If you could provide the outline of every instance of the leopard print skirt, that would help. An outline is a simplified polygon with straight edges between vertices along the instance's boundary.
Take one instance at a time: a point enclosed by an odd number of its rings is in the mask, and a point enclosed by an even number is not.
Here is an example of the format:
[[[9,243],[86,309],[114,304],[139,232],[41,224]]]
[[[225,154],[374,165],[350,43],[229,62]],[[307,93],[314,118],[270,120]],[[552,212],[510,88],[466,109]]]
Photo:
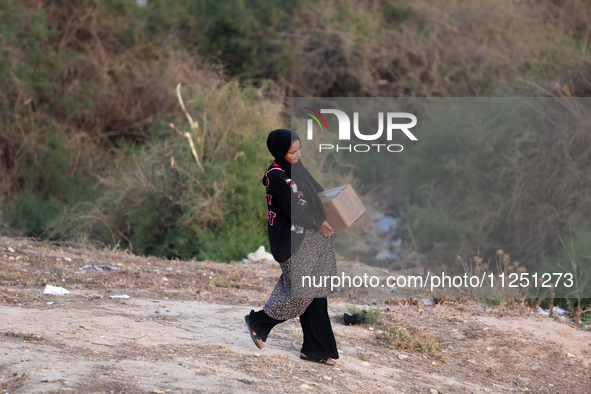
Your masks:
[[[336,258],[334,248],[334,236],[326,237],[318,231],[312,230],[307,230],[303,241],[298,251],[284,262],[280,263],[282,273],[264,308],[265,313],[272,318],[279,320],[287,320],[303,314],[314,298],[325,297],[330,293],[330,281],[326,282],[320,280],[327,276],[336,275]]]

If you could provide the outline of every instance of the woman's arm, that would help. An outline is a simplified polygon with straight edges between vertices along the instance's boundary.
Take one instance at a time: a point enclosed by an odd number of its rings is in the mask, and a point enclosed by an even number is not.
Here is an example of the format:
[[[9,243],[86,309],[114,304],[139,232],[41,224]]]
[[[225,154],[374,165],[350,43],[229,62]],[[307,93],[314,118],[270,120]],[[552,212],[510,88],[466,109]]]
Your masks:
[[[274,171],[275,172],[268,175],[269,182],[267,188],[268,198],[271,198],[280,211],[279,213],[290,219],[294,224],[308,228],[315,225],[315,218],[313,214],[305,210],[305,206],[300,205],[298,200],[291,190],[290,186],[287,185],[287,178],[282,172]]]
[[[333,235],[335,231],[331,226],[325,219],[322,224],[318,226],[318,230],[325,236],[331,236]],[[324,191],[324,188],[314,179],[308,171],[309,178],[312,180],[312,183],[316,190],[316,192],[319,192]]]

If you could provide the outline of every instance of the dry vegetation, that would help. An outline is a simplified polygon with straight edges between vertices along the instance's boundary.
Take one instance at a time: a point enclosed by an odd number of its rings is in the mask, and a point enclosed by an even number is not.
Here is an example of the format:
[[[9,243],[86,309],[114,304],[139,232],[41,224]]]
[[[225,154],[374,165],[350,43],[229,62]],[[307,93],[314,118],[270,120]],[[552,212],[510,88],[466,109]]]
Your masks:
[[[287,104],[290,95],[333,96],[585,96],[589,93],[588,48],[591,12],[587,1],[430,1],[326,0],[285,5],[273,1],[258,0],[253,7],[233,8],[213,0],[197,4],[183,0],[163,9],[156,1],[143,9],[123,0],[106,3],[62,1],[6,3],[0,25],[5,58],[1,64],[0,195],[2,220],[9,223],[14,233],[79,241],[94,239],[133,248],[135,252],[171,257],[201,256],[221,260],[233,259],[232,249],[243,253],[254,246],[239,235],[254,231],[258,240],[264,239],[264,215],[243,217],[231,208],[242,201],[231,193],[237,179],[253,182],[268,159],[264,154],[264,136],[268,130],[287,125]],[[474,230],[482,239],[466,241],[473,247],[493,231],[507,235],[494,237],[492,249],[502,247],[520,258],[538,257],[542,251],[554,253],[575,211],[588,214],[588,138],[583,124],[578,132],[556,136],[550,145],[546,136],[538,136],[523,150],[510,150],[497,174],[510,174],[509,185],[518,185],[511,196],[490,196],[497,202]],[[200,126],[192,130],[179,107],[174,88],[181,82],[188,109]],[[235,228],[228,250],[213,240]],[[202,167],[195,163],[184,132],[190,132]],[[243,189],[248,212],[256,205],[254,190]],[[254,163],[245,177],[243,163]],[[252,221],[257,224],[248,229],[241,224]],[[158,219],[148,214],[159,211]]]
[[[591,22],[589,6],[583,1],[560,2],[510,1],[490,2],[470,1],[419,1],[324,0],[295,14],[296,31],[288,34],[291,46],[285,51],[298,54],[278,77],[289,86],[288,93],[298,96],[442,96],[539,95],[543,85],[547,90],[560,91],[552,85],[557,82],[565,83],[563,91],[570,95],[585,95],[589,88],[584,82],[588,60],[587,40]]]

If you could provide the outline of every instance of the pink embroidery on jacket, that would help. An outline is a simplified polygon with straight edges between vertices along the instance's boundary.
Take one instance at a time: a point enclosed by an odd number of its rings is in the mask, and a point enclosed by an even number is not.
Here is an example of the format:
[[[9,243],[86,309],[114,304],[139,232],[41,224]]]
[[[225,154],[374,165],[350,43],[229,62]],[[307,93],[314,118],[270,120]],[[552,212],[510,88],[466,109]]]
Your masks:
[[[269,211],[268,220],[270,225],[273,226],[274,218],[276,217],[276,213],[272,212],[274,211]]]
[[[268,205],[272,205],[272,204],[271,200],[273,196],[269,194],[267,194]]]
[[[268,189],[270,181],[268,177],[268,175],[271,171],[275,170],[279,170],[285,173],[286,172],[282,169],[278,167],[274,167],[270,169],[265,173],[264,178],[266,178],[266,185],[265,185]]]

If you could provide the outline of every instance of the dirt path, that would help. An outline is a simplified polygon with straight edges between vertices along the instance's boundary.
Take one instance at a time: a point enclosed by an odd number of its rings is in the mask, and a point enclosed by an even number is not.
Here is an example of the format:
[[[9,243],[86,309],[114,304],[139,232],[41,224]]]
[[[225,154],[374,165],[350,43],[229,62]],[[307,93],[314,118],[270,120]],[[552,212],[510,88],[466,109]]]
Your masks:
[[[575,326],[533,313],[526,307],[489,307],[477,301],[427,306],[420,303],[376,303],[386,313],[380,325],[344,326],[337,315],[346,311],[346,304],[363,304],[366,300],[330,299],[329,306],[341,357],[333,368],[300,361],[296,347],[301,346],[301,330],[297,321],[289,321],[275,328],[264,349],[256,349],[247,333],[243,317],[250,309],[261,307],[279,272],[273,263],[250,263],[174,262],[152,258],[146,259],[120,252],[59,248],[24,240],[0,239],[0,386],[3,392],[257,392],[299,391],[326,392],[386,392],[427,393],[431,390],[444,393],[533,391],[538,392],[586,392],[590,381],[591,333]],[[72,293],[61,297],[41,295],[45,282],[69,288]],[[120,267],[123,272],[87,271],[78,268],[91,261]],[[113,294],[128,294],[132,298],[125,300],[110,299]],[[389,331],[406,335],[404,341],[388,335]]]

